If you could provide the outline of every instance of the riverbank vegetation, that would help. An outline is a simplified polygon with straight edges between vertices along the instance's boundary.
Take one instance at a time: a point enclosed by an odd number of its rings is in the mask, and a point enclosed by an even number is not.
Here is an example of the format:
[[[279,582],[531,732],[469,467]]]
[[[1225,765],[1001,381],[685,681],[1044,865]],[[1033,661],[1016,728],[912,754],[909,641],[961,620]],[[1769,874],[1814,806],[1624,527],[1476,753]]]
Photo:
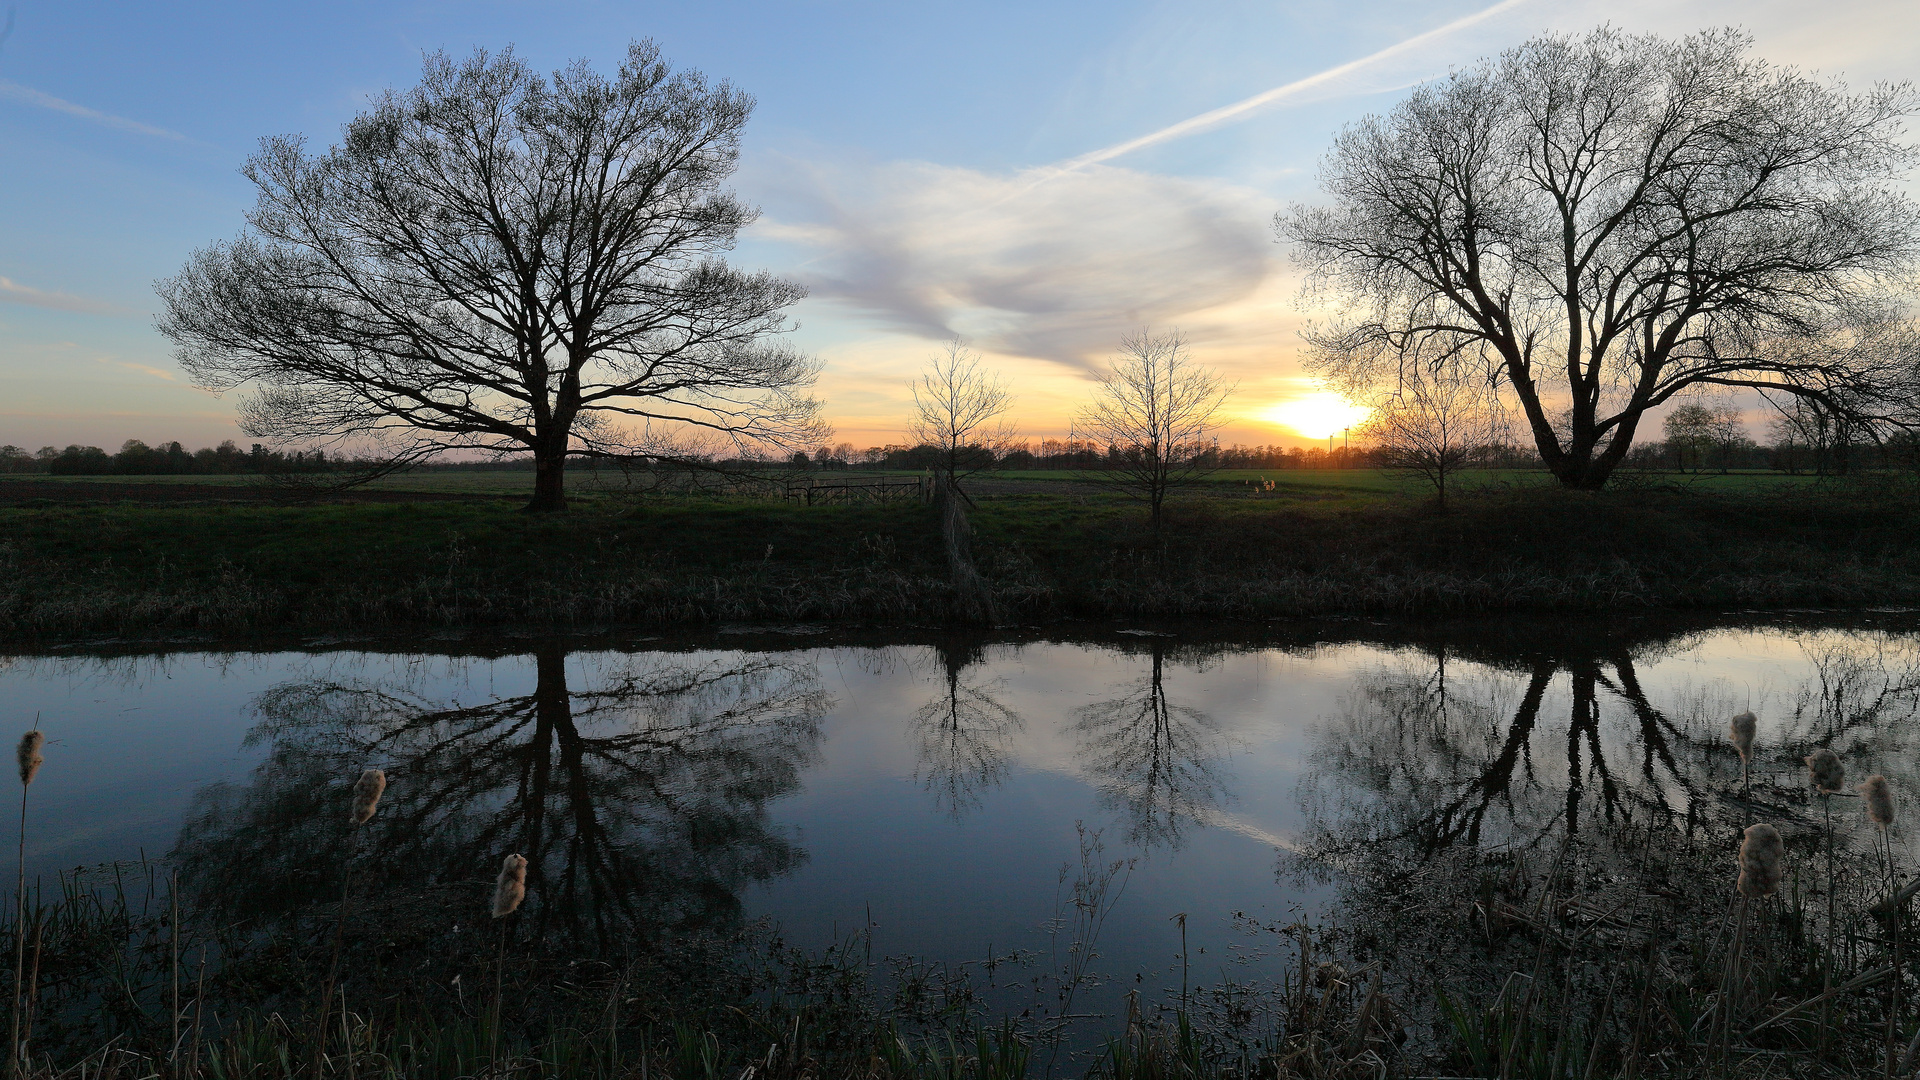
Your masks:
[[[953,577],[932,508],[918,501],[807,506],[799,499],[680,496],[584,499],[573,515],[522,515],[515,503],[456,484],[430,501],[284,502],[258,492],[140,504],[109,490],[96,502],[33,497],[49,480],[16,482],[0,512],[0,623],[11,640],[504,628],[549,630],[763,621],[945,623],[955,615]],[[1137,503],[1092,484],[1016,473],[981,485],[970,513],[972,557],[1002,623],[1121,618],[1266,619],[1337,614],[1408,615],[1870,606],[1920,602],[1910,542],[1920,521],[1910,482],[1890,476],[1819,482],[1754,475],[1576,493],[1504,473],[1452,497],[1446,512],[1379,473],[1354,471],[1270,477],[1219,474],[1203,490],[1174,499],[1158,532]]]

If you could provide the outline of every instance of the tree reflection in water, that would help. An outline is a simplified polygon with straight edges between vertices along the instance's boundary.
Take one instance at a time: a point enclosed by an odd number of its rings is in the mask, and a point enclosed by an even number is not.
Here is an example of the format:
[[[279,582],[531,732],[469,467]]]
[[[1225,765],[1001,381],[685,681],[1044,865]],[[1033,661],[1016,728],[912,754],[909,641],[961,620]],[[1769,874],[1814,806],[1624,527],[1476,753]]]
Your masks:
[[[1150,649],[1150,671],[1122,696],[1078,709],[1073,730],[1081,739],[1082,765],[1105,801],[1128,818],[1128,842],[1144,847],[1162,844],[1179,848],[1188,825],[1212,820],[1219,801],[1229,795],[1218,764],[1230,747],[1215,720],[1197,709],[1170,701],[1163,681],[1168,645],[1156,639]]]
[[[1735,756],[1724,735],[1726,717],[1749,701],[1748,691],[1695,692],[1664,708],[1649,700],[1638,666],[1661,655],[1664,646],[1617,646],[1601,655],[1542,652],[1520,656],[1475,654],[1462,676],[1460,658],[1443,649],[1409,655],[1357,677],[1342,712],[1323,727],[1303,791],[1315,838],[1310,848],[1329,854],[1399,841],[1426,855],[1457,844],[1527,844],[1559,828],[1573,835],[1592,824],[1687,818],[1708,802],[1734,798]],[[1782,702],[1763,718],[1761,769],[1769,778],[1754,797],[1766,797],[1774,782],[1790,794],[1805,786],[1802,756],[1821,745],[1865,762],[1904,752],[1920,698],[1920,662],[1885,642],[1832,642],[1813,635],[1799,641],[1816,677],[1797,689],[1791,709]]]
[[[819,722],[830,703],[810,662],[766,655],[695,659],[663,655],[625,658],[578,689],[569,685],[568,655],[557,646],[538,650],[534,691],[471,705],[429,698],[406,680],[313,679],[282,683],[259,696],[251,742],[269,741],[269,754],[248,785],[216,785],[201,792],[176,848],[183,880],[195,882],[203,900],[236,915],[271,915],[328,897],[352,843],[364,853],[370,890],[474,881],[473,912],[503,852],[521,851],[530,863],[522,929],[604,948],[618,936],[724,925],[738,918],[741,887],[792,869],[805,854],[770,826],[768,802],[794,790],[819,741]],[[344,789],[365,765],[385,767],[391,782],[378,814],[357,839],[346,829]]]
[[[982,660],[985,642],[977,638],[952,638],[936,646],[944,691],[915,712],[911,725],[919,743],[916,777],[933,796],[936,804],[957,820],[979,806],[983,793],[999,785],[1006,771],[1013,740],[1025,730],[1025,720],[996,697],[997,683],[965,676],[967,669]]]

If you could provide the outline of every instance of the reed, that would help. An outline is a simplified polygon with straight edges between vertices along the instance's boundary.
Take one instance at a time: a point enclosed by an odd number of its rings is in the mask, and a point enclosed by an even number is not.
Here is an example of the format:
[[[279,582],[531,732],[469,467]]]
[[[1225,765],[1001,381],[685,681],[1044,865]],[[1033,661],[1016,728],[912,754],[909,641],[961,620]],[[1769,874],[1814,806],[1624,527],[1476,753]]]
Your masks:
[[[1747,827],[1744,832],[1738,855],[1740,873],[1737,881],[1737,890],[1744,899],[1758,899],[1771,896],[1778,890],[1782,877],[1785,848],[1782,836],[1772,824],[1759,823]]]
[[[497,877],[490,907],[492,919],[501,919],[514,913],[524,900],[527,860],[519,854],[509,854],[505,858],[501,869]]]
[[[10,1068],[17,1076],[25,1071],[26,1045],[31,1036],[30,1028],[23,1032],[22,1021],[26,1007],[24,991],[26,918],[24,879],[24,848],[26,833],[29,789],[44,762],[45,735],[36,728],[22,735],[17,746],[18,775],[22,784],[22,792],[18,835],[15,932],[16,942],[16,966],[14,983],[13,1012],[8,1056]]]
[[[1811,782],[1817,792],[1824,797],[1840,792],[1843,788],[1845,775],[1841,759],[1830,749],[1821,747],[1805,758]]]
[[[1884,832],[1894,823],[1894,809],[1890,785],[1884,776],[1876,774],[1869,777],[1856,787],[1863,800],[1863,809],[1869,821]]]
[[[1822,947],[1822,995],[1830,995],[1835,959],[1834,944],[1837,922],[1837,877],[1834,852],[1835,840],[1831,815],[1831,797],[1844,789],[1845,773],[1843,763],[1830,748],[1821,747],[1806,757],[1810,781],[1821,799],[1823,815],[1821,835],[1826,848],[1826,893],[1827,905],[1825,931]],[[1821,1044],[1825,1045],[1829,1039],[1832,1008],[1831,999],[1823,999],[1821,1013]]]
[[[354,787],[351,814],[352,824],[357,827],[365,824],[374,816],[387,782],[384,772],[379,769],[371,768],[364,771]]]
[[[1737,714],[1730,719],[1728,733],[1729,739],[1738,753],[1741,761],[1741,784],[1743,791],[1748,787],[1750,759],[1757,729],[1757,717],[1749,710]]]
[[[337,911],[327,972],[321,991],[316,1016],[311,1075],[317,1080],[322,1076],[329,1031],[328,1024],[339,973],[341,955],[349,909],[351,884],[361,829],[373,818],[386,785],[386,778],[382,769],[368,768],[357,778],[351,793],[349,816],[351,827],[348,837],[348,848],[342,873],[341,895]],[[353,1044],[347,1041],[348,1071],[353,1069]],[[342,1019],[345,1023],[346,1011],[343,1003]]]
[[[1898,888],[1893,861],[1890,831],[1895,819],[1895,809],[1889,783],[1883,775],[1874,774],[1858,785],[1867,819],[1878,829],[1878,852],[1881,856],[1886,895],[1897,898]],[[1883,1045],[1885,1075],[1891,1080],[1895,1069],[1895,1036],[1902,978],[1901,925],[1904,920],[1904,904],[1896,903],[1890,913],[1893,977],[1888,990],[1889,1000]]]
[[[490,1057],[497,1068],[499,1036],[502,1014],[504,956],[509,927],[505,920],[517,911],[524,899],[527,860],[515,852],[506,856],[497,877],[490,905],[491,917],[500,923],[496,956],[494,992],[489,1026],[491,1045]]]

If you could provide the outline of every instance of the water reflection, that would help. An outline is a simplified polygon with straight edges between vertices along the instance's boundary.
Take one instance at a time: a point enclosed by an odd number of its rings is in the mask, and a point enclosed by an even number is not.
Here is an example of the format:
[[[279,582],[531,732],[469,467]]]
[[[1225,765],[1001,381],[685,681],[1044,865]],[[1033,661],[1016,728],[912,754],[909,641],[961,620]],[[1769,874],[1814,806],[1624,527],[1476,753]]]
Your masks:
[[[1615,642],[1604,652],[1490,654],[1481,649],[1466,663],[1442,647],[1401,653],[1356,675],[1342,709],[1322,723],[1302,791],[1313,838],[1309,848],[1329,855],[1400,841],[1427,855],[1455,845],[1526,845],[1562,828],[1569,836],[1600,823],[1693,819],[1706,801],[1739,802],[1752,814],[1793,816],[1804,803],[1804,755],[1817,747],[1832,748],[1860,775],[1912,755],[1913,720],[1920,705],[1920,661],[1908,639],[1809,636],[1797,642],[1811,677],[1776,695],[1767,686],[1716,680],[1707,686],[1669,685],[1658,704],[1643,685],[1642,669],[1677,650],[1673,642],[1632,648]],[[1736,755],[1725,736],[1727,717],[1749,706],[1761,709],[1762,721],[1754,785],[1741,789]]]
[[[619,936],[724,924],[738,917],[742,887],[792,869],[806,854],[771,825],[767,804],[796,788],[820,738],[820,719],[830,705],[812,663],[775,654],[692,659],[667,654],[622,658],[570,686],[568,655],[556,646],[536,653],[533,691],[470,704],[430,698],[409,679],[307,678],[281,683],[259,696],[250,741],[270,744],[266,759],[246,785],[215,785],[200,792],[176,848],[183,879],[197,884],[204,897],[234,914],[265,915],[323,898],[353,843],[358,843],[375,883],[484,882],[504,851],[520,851],[530,860],[524,928],[604,947]],[[343,785],[369,764],[388,770],[389,792],[364,836],[352,837],[345,827]]]
[[[1213,717],[1193,707],[1172,702],[1165,686],[1165,669],[1169,645],[1157,638],[1150,647],[1149,670],[1120,696],[1077,709],[1072,730],[1079,739],[1082,765],[1106,804],[1124,816],[1131,845],[1179,847],[1189,826],[1209,821],[1228,792],[1221,763],[1232,746]]]
[[[1017,738],[1026,731],[1024,718],[1000,700],[1001,684],[985,671],[968,676],[968,668],[980,665],[986,651],[983,638],[952,638],[935,646],[943,692],[916,711],[911,724],[918,743],[916,778],[933,797],[937,806],[957,820],[980,805],[983,794],[1001,783]]]

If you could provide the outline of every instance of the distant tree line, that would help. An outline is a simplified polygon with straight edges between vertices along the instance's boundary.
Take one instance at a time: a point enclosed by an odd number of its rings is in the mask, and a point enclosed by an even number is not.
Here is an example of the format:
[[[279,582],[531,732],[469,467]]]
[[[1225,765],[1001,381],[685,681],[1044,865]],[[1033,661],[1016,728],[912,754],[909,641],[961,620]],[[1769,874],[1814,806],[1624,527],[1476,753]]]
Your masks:
[[[1686,405],[1673,410],[1665,424],[1665,439],[1636,445],[1626,464],[1636,470],[1692,473],[1767,470],[1796,474],[1836,475],[1920,467],[1920,440],[1903,435],[1875,440],[1875,432],[1811,410],[1785,412],[1770,423],[1767,444],[1754,440],[1736,414],[1724,406]],[[150,445],[130,438],[112,455],[96,446],[43,447],[34,453],[13,445],[0,445],[0,474],[107,475],[221,475],[315,473],[353,466],[359,459],[323,450],[275,450],[256,443],[244,449],[231,440],[190,452],[178,441]],[[784,456],[705,460],[704,465],[750,471],[779,467],[814,470],[923,471],[941,469],[950,451],[932,444],[893,444],[858,449],[850,442]],[[1382,447],[1332,446],[1229,445],[1209,448],[1200,455],[1209,469],[1282,471],[1388,467]],[[1123,453],[1118,448],[1070,438],[1045,438],[1037,440],[1011,440],[1000,447],[969,446],[968,456],[998,471],[1079,471],[1108,469]],[[1497,443],[1467,447],[1459,467],[1469,469],[1544,469],[1533,447]],[[527,456],[430,462],[410,465],[410,472],[532,472],[535,463]],[[579,465],[591,473],[610,466],[604,459],[586,458]]]
[[[46,473],[56,475],[228,475],[327,471],[346,462],[345,457],[329,457],[324,450],[275,451],[256,443],[244,451],[230,439],[215,447],[189,452],[178,440],[151,446],[137,439],[128,439],[113,455],[96,446],[70,445],[62,449],[46,445],[33,454],[15,445],[0,446],[0,473]]]

